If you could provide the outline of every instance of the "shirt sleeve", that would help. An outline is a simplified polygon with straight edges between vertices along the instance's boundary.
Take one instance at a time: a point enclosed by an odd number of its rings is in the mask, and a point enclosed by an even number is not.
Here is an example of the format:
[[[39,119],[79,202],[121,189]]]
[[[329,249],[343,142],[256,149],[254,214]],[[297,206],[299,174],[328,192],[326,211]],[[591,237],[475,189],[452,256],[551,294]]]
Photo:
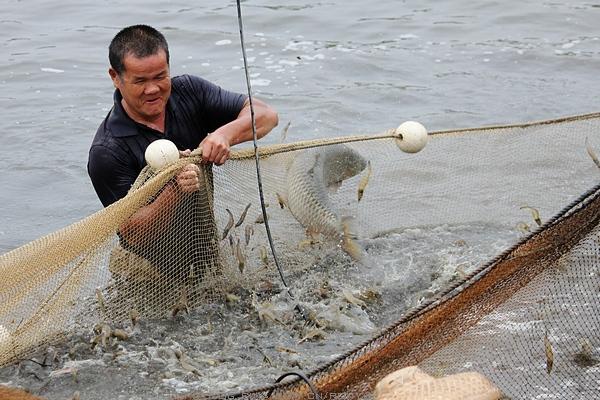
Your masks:
[[[187,75],[188,81],[193,91],[199,102],[197,109],[200,111],[200,116],[209,132],[213,132],[220,127],[236,119],[243,107],[246,99],[245,95],[226,90],[217,85],[199,77]]]
[[[104,207],[106,207],[122,198],[126,195],[138,176],[138,171],[134,168],[125,164],[116,157],[108,147],[101,145],[95,145],[90,148],[88,163],[88,172],[94,188]]]

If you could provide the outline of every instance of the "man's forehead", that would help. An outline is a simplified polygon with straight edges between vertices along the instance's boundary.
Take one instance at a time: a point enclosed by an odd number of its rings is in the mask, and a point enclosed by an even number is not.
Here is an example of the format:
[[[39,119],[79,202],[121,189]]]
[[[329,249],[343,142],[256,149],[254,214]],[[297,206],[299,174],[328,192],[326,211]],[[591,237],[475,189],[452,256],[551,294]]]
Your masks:
[[[125,56],[123,60],[126,71],[137,74],[152,73],[162,70],[168,70],[168,65],[165,50],[160,49],[157,53],[143,57],[138,57],[130,51]]]

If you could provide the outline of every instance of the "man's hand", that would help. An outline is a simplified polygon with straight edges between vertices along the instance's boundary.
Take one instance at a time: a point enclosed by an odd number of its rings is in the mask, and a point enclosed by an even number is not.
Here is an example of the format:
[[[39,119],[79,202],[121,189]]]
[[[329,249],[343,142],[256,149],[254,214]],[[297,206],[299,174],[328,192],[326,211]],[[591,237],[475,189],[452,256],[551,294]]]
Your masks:
[[[204,163],[213,163],[217,165],[222,165],[229,158],[230,150],[230,144],[228,139],[222,135],[216,134],[209,134],[200,144],[202,151],[202,158]]]
[[[199,179],[200,171],[198,166],[194,164],[188,164],[183,167],[176,177],[177,185],[181,192],[188,193],[192,193],[198,191],[200,188],[200,184]]]

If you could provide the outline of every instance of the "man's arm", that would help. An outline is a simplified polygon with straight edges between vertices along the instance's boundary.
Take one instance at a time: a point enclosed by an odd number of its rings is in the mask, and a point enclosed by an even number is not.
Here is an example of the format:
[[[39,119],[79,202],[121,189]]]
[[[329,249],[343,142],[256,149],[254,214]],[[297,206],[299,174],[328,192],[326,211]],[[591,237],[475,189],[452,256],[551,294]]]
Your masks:
[[[147,205],[141,208],[119,227],[119,233],[128,245],[135,247],[147,243],[149,239],[148,235],[155,237],[160,236],[172,220],[173,213],[179,203],[188,194],[200,190],[199,173],[200,175],[199,167],[194,164],[187,164],[176,176],[174,181],[168,183],[154,201]],[[188,155],[190,151],[181,153]]]
[[[252,140],[253,137],[250,104],[247,98],[242,108],[236,119],[224,125],[217,129],[205,138],[201,143],[203,161],[207,163],[211,162],[217,165],[222,165],[229,157],[231,146],[247,141]],[[278,116],[277,112],[265,103],[257,99],[253,99],[253,106],[255,114],[255,119],[257,139],[262,138],[274,128],[278,123]]]

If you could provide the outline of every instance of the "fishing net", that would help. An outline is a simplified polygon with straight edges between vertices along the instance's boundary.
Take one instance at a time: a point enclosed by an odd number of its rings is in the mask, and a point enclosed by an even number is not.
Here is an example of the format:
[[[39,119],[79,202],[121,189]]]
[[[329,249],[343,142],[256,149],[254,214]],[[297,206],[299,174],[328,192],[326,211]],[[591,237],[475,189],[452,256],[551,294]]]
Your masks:
[[[307,281],[333,262],[378,281],[378,292],[361,286],[343,295],[354,308],[368,309],[369,296],[380,297],[395,321],[370,340],[311,371],[308,376],[323,397],[359,398],[371,395],[377,381],[396,369],[417,365],[439,383],[448,374],[480,372],[509,398],[559,394],[564,398],[593,397],[600,385],[598,328],[599,320],[598,220],[600,213],[599,171],[589,154],[600,145],[600,113],[527,124],[432,133],[426,149],[413,155],[402,152],[397,145],[402,139],[394,129],[376,136],[358,136],[260,147],[259,154],[262,184],[273,245],[288,282]],[[116,324],[125,320],[169,318],[207,303],[228,301],[232,293],[255,299],[270,291],[283,290],[271,252],[261,210],[253,150],[236,151],[223,167],[202,167],[202,189],[195,194],[168,196],[175,191],[174,175],[188,162],[200,163],[196,153],[159,171],[144,170],[126,198],[81,221],[0,256],[0,366],[16,362],[44,346],[61,341],[74,326],[94,328],[101,342],[104,323]],[[397,246],[417,246],[428,238],[439,238],[464,226],[477,227],[479,235],[497,240],[490,232],[502,233],[508,242],[495,247],[497,258],[469,264],[446,261],[453,274],[412,302],[404,302],[393,286],[401,286],[404,264],[438,262],[429,253],[436,242],[411,253],[411,260],[381,263],[380,238],[402,238]],[[302,379],[290,379],[276,385],[220,396],[254,398],[310,398],[314,395]],[[442,244],[466,252],[477,252],[466,237]],[[147,211],[160,201],[160,211],[149,220]],[[295,293],[297,302],[319,292]],[[466,378],[460,389],[476,383]],[[187,398],[206,398],[205,392]]]

